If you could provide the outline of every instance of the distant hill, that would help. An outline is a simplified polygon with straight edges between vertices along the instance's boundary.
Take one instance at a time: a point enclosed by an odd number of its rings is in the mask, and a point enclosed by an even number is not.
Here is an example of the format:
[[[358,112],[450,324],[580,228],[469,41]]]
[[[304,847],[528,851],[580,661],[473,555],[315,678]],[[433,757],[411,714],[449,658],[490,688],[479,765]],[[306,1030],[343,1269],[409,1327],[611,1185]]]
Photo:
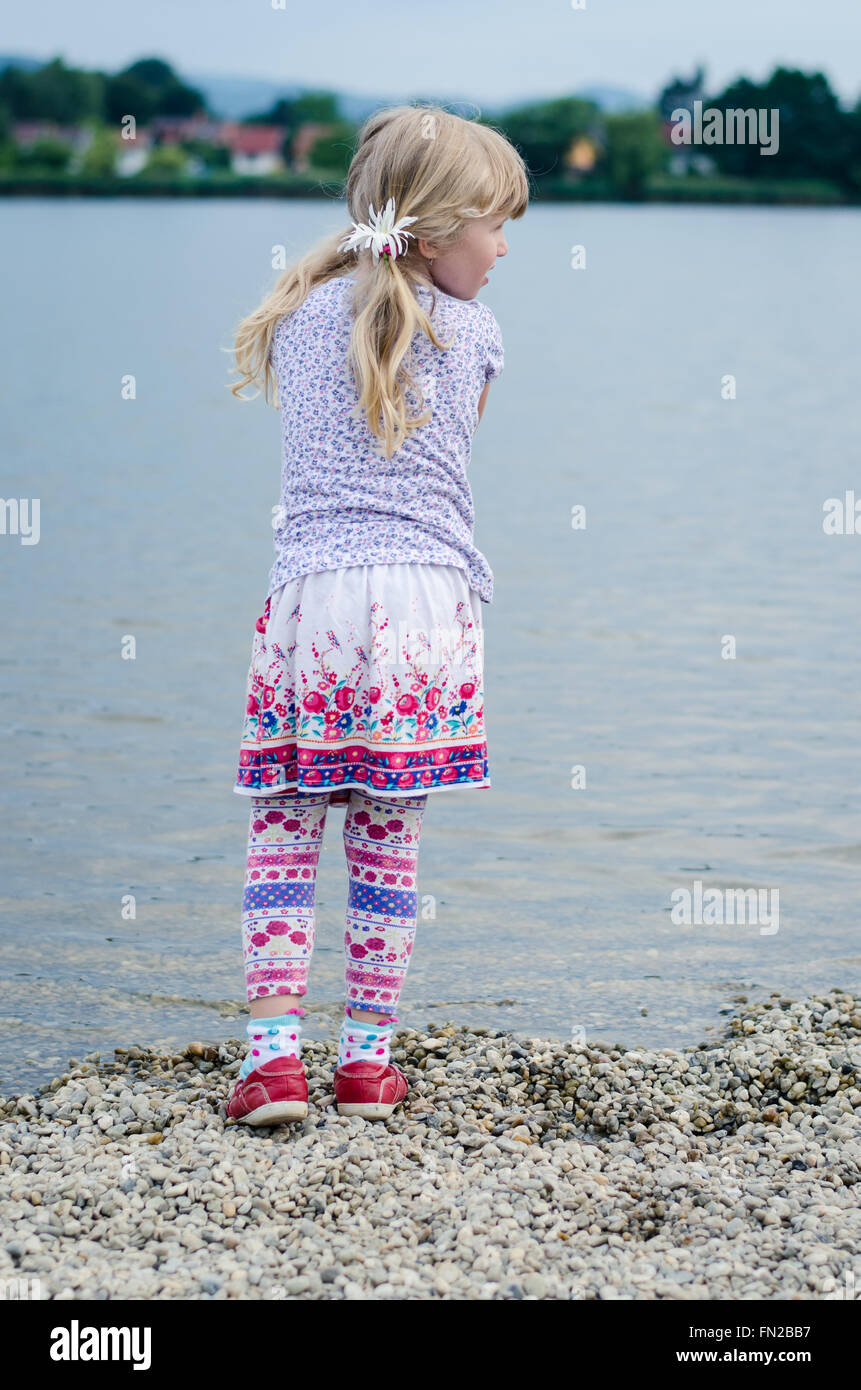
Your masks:
[[[628,89],[604,85],[596,85],[579,90],[574,95],[593,101],[602,111],[614,114],[648,108],[654,104],[653,99],[645,97]]]
[[[17,67],[27,71],[32,71],[44,66],[44,61],[16,55],[10,55],[0,54],[0,71],[8,67]]]
[[[267,80],[232,78],[182,71],[182,79],[202,92],[213,113],[227,119],[239,119],[267,110],[279,97],[295,97],[307,89],[295,84],[281,84]],[[468,98],[440,98],[426,93],[368,96],[339,93],[340,107],[346,119],[359,123],[381,106],[410,102],[415,100],[438,101],[453,111],[466,116],[475,113],[477,105],[490,116],[509,107],[547,100],[547,96],[509,100],[503,103],[483,106]],[[648,99],[628,89],[597,84],[571,94],[593,101],[602,110],[613,113],[641,109],[651,104]]]
[[[310,89],[296,84],[274,82],[267,79],[245,79],[179,71],[182,80],[201,92],[213,114],[226,119],[239,119],[264,112],[280,98],[293,98]],[[382,106],[409,102],[417,99],[415,94],[365,96],[348,93],[338,93],[340,107],[347,121],[360,122]],[[466,115],[475,112],[476,102],[465,99],[442,99],[420,93],[418,99],[443,101],[448,108]]]
[[[189,85],[202,93],[209,109],[214,115],[224,119],[237,120],[266,111],[280,98],[296,98],[304,90],[301,85],[260,79],[210,75],[178,70],[180,78]]]

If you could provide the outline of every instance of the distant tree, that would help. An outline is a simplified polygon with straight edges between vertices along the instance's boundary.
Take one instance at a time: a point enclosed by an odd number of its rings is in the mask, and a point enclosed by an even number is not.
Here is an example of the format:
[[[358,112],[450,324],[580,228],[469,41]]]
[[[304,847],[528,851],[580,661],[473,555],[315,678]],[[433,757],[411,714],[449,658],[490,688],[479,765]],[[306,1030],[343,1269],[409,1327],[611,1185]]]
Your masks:
[[[114,76],[69,68],[58,58],[32,72],[11,66],[0,72],[0,105],[8,109],[13,120],[48,120],[63,124],[76,124],[89,119],[104,119],[114,124],[124,115],[133,114],[144,124],[155,115],[186,116],[206,109],[202,94],[183,83],[168,64],[159,59],[145,59],[134,63]]]
[[[178,81],[162,91],[157,100],[156,116],[185,117],[206,113],[205,100],[200,92]]]
[[[861,98],[853,110],[847,115],[845,124],[847,144],[847,154],[844,175],[844,181],[852,191],[861,195]]]
[[[340,120],[339,99],[336,93],[325,91],[310,91],[300,95],[292,102],[294,123],[301,124],[312,122],[323,124],[330,124]]]
[[[579,136],[588,135],[594,131],[600,120],[598,108],[593,102],[571,97],[505,110],[494,122],[520,151],[532,175],[538,178],[564,172],[564,158],[573,140]]]
[[[176,146],[156,146],[151,152],[141,173],[144,177],[177,178],[185,175],[187,164],[187,156],[185,152]]]
[[[187,140],[182,143],[182,147],[188,155],[201,161],[209,169],[229,169],[231,162],[231,152],[227,146],[212,144],[204,140]]]
[[[0,103],[10,120],[32,119],[33,115],[32,85],[29,80],[30,74],[10,65],[0,72]]]
[[[114,77],[108,79],[106,95],[106,117],[116,123],[125,114],[133,114],[144,124],[154,116],[184,117],[206,111],[204,98],[200,92],[183,83],[169,64],[158,58],[149,58],[136,61]]]
[[[164,60],[156,57],[137,60],[122,70],[122,74],[130,76],[142,82],[148,87],[154,90],[165,90],[171,88],[178,80],[175,72],[171,65]]]
[[[664,120],[669,121],[674,110],[681,109],[691,110],[694,101],[703,97],[705,70],[700,65],[689,80],[674,76],[658,97],[658,108]]]
[[[10,121],[27,118],[30,114],[30,86],[27,80],[28,74],[12,66],[7,66],[0,74],[0,102]]]
[[[722,173],[739,176],[841,179],[845,178],[850,150],[850,119],[843,113],[826,77],[818,72],[810,74],[778,67],[765,84],[758,84],[741,78],[707,103],[722,110],[737,108],[770,111],[779,110],[777,154],[761,156],[759,144],[715,144],[706,149]],[[769,115],[769,131],[773,129]]]
[[[146,126],[157,112],[156,93],[139,79],[127,74],[119,74],[106,79],[104,116],[107,122],[116,126],[128,115],[134,116],[137,122]]]
[[[357,129],[353,124],[346,122],[335,123],[329,132],[316,140],[309,151],[309,164],[312,169],[331,172],[346,176],[355,148]]]
[[[47,173],[57,174],[65,171],[68,167],[73,151],[67,143],[51,138],[45,138],[36,141],[29,147],[19,149],[16,162],[20,168],[32,171],[43,171]]]
[[[281,125],[286,128],[292,125],[294,121],[294,102],[287,98],[280,98],[267,111],[247,117],[243,123],[248,124],[266,124]]]
[[[637,199],[644,195],[647,181],[664,167],[668,153],[661,131],[661,124],[658,112],[648,112],[609,114],[605,119],[605,150],[604,165],[609,178],[615,189],[627,198]]]
[[[75,124],[100,115],[104,97],[104,84],[100,74],[68,68],[59,58],[33,74],[38,102],[43,105],[46,118],[54,119],[60,124]]]
[[[0,104],[7,108],[14,120],[48,120],[63,124],[73,124],[90,117],[96,117],[101,114],[104,98],[104,80],[100,74],[84,72],[66,67],[62,60],[58,58],[32,72],[9,66],[0,74]]]
[[[92,178],[107,178],[114,174],[118,150],[116,139],[113,130],[101,127],[94,131],[92,139],[81,160],[81,173]]]

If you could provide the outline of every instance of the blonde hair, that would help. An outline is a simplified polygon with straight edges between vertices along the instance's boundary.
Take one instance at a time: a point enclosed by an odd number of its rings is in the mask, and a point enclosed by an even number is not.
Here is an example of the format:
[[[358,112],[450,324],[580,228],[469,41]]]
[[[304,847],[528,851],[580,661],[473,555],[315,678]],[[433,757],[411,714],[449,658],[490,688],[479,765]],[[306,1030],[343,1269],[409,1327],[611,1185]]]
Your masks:
[[[389,458],[412,430],[430,419],[430,412],[408,417],[405,391],[416,389],[406,359],[415,332],[423,331],[436,347],[445,349],[413,291],[419,283],[433,288],[426,262],[418,250],[419,237],[442,250],[457,245],[469,220],[492,214],[518,219],[525,212],[530,194],[524,161],[503,135],[492,127],[459,117],[437,106],[399,106],[378,111],[363,125],[347,177],[346,200],[352,221],[368,222],[370,204],[379,210],[393,197],[397,217],[414,216],[407,252],[393,259],[385,255],[374,265],[371,250],[341,251],[338,246],[352,230],[351,226],[329,237],[284,272],[260,307],[239,324],[233,350],[239,379],[231,388],[236,396],[248,385],[261,386],[266,400],[278,404],[270,351],[278,320],[297,309],[314,287],[358,269],[351,302],[353,317],[348,361],[359,393],[358,407]]]

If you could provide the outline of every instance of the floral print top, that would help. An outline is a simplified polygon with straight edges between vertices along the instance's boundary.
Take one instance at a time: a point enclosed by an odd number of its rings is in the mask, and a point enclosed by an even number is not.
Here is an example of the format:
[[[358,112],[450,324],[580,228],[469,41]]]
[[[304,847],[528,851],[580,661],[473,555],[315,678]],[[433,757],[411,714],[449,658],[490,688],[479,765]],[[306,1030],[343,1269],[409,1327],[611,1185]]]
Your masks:
[[[362,564],[413,562],[459,566],[484,603],[492,601],[493,575],[486,559],[473,543],[474,507],[467,473],[480,396],[486,382],[498,376],[504,367],[500,329],[490,308],[477,300],[463,301],[421,285],[414,289],[443,343],[453,339],[449,349],[437,349],[422,332],[415,335],[406,363],[432,413],[429,421],[412,432],[388,461],[362,415],[356,411],[357,393],[347,361],[351,328],[350,291],[354,277],[343,275],[314,288],[296,311],[277,322],[270,355],[282,418],[282,479],[280,501],[274,517],[276,559],[269,576],[269,593],[299,575]],[[418,397],[407,393],[408,414],[418,413]]]

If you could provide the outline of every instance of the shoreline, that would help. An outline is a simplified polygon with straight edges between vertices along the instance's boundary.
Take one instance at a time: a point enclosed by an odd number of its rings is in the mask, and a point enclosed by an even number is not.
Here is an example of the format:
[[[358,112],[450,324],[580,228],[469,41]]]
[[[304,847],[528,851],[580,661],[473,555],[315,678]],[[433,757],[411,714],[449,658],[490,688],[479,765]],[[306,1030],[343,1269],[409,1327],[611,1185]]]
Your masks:
[[[409,1096],[388,1122],[338,1117],[330,1090],[335,1042],[309,1042],[303,1049],[309,1081],[309,1116],[301,1123],[257,1130],[225,1120],[224,1105],[244,1052],[244,1039],[177,1050],[132,1047],[103,1062],[97,1055],[30,1094],[0,1098],[1,1277],[39,1281],[40,1298],[279,1299],[853,1299],[861,1277],[861,1215],[854,1188],[861,1178],[861,998],[838,990],[794,1001],[780,995],[737,1009],[714,1041],[685,1049],[604,1050],[452,1024],[396,1032],[392,1055],[411,1081]]]
[[[636,196],[628,196],[604,182],[574,186],[550,179],[532,189],[530,202],[537,205],[555,203],[619,205],[624,207],[679,206],[824,207],[845,209],[861,207],[861,189],[853,190],[819,180],[757,180],[666,177]],[[0,198],[45,197],[74,198],[171,198],[175,199],[218,198],[317,199],[330,202],[343,202],[343,180],[337,177],[274,179],[250,177],[169,179],[57,177],[0,173]]]

